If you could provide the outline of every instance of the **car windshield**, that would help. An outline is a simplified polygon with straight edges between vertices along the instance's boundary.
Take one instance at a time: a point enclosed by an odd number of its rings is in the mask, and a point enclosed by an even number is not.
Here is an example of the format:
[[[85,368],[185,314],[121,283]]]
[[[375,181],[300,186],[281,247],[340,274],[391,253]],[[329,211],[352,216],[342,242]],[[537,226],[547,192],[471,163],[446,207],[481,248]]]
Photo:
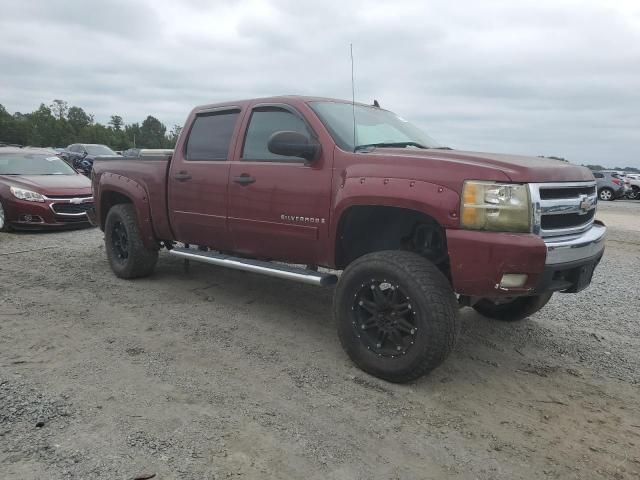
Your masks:
[[[77,174],[69,165],[59,158],[53,155],[33,154],[19,154],[14,153],[10,154],[0,154],[0,175],[75,175]]]
[[[438,148],[444,148],[420,129],[394,113],[377,107],[349,103],[318,101],[309,104],[328,130],[340,148],[350,151],[375,147],[389,147]],[[354,133],[354,116],[356,127]]]
[[[96,156],[113,156],[118,155],[108,147],[104,145],[85,145],[85,148],[89,155]]]

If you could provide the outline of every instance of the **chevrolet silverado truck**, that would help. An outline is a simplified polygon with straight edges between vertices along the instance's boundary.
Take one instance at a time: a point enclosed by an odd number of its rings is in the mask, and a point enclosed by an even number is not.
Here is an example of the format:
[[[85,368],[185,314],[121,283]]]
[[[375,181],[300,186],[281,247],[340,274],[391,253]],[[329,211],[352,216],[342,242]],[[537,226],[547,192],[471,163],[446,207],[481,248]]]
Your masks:
[[[587,287],[603,254],[606,226],[594,219],[597,201],[596,181],[588,169],[552,159],[459,151],[443,147],[402,117],[378,107],[332,99],[288,96],[211,104],[193,109],[171,156],[126,159],[117,157],[95,160],[92,179],[96,210],[89,216],[103,230],[109,263],[116,276],[128,279],[152,274],[162,247],[176,257],[323,286],[335,285],[333,310],[340,340],[348,356],[365,372],[393,382],[410,382],[440,365],[452,350],[459,332],[459,308],[471,307],[486,317],[506,321],[521,320],[541,309],[556,292],[575,293]]]

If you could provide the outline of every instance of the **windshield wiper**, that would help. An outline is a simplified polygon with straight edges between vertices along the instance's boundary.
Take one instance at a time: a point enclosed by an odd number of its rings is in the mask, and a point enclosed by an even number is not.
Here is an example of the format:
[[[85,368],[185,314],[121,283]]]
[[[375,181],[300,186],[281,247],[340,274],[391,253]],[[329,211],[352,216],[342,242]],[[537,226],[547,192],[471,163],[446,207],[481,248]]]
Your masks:
[[[453,150],[452,148],[445,146],[441,146],[443,147],[433,147],[431,148],[442,150]]]
[[[369,144],[359,145],[355,147],[354,151],[357,151],[374,148],[405,148],[411,146],[416,147],[422,149],[426,149],[430,148],[419,143],[410,141],[408,142],[385,142],[375,143]]]

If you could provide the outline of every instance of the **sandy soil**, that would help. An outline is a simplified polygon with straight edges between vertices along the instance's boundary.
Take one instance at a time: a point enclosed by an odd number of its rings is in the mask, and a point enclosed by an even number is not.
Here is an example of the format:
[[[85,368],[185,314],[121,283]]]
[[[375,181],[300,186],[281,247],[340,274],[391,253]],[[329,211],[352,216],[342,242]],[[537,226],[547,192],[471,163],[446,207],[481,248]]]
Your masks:
[[[187,274],[179,261],[162,254],[155,276],[137,281],[117,280],[108,267],[99,230],[38,234],[0,234],[0,479],[129,479],[154,474],[156,479],[428,479],[625,479],[640,478],[640,294],[640,202],[616,202],[602,206],[599,216],[612,227],[605,256],[589,289],[576,295],[556,295],[545,309],[526,321],[511,325],[485,319],[469,309],[462,311],[463,333],[456,350],[443,367],[413,385],[393,385],[368,376],[353,366],[340,348],[330,311],[331,291],[203,265],[193,265]]]

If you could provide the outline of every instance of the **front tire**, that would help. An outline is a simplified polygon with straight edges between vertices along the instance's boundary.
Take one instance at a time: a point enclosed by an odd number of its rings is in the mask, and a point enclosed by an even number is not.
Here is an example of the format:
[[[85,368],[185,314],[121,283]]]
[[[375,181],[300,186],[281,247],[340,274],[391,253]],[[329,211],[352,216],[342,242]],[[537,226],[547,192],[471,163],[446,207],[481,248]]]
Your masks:
[[[7,232],[11,231],[11,228],[8,222],[7,213],[2,203],[2,201],[0,201],[0,232]]]
[[[614,191],[609,188],[602,188],[599,193],[599,199],[603,201],[612,201],[615,199],[614,196]]]
[[[108,212],[105,224],[105,243],[108,260],[113,271],[119,278],[130,279],[148,276],[154,271],[158,256],[158,249],[149,249],[144,246],[138,225],[135,210],[133,204],[119,204],[112,207]]]
[[[532,315],[542,309],[552,297],[553,291],[542,295],[534,296],[518,297],[509,301],[502,301],[484,298],[472,306],[477,312],[486,317],[507,322],[513,322],[522,320]]]
[[[632,186],[632,190],[627,194],[627,198],[631,200],[636,200],[640,199],[640,188],[636,186]]]
[[[383,251],[365,255],[357,259],[345,269],[336,288],[334,299],[334,313],[338,326],[338,334],[343,348],[356,365],[366,372],[392,382],[401,383],[413,381],[439,366],[451,352],[457,339],[460,328],[456,298],[448,280],[434,264],[417,254],[404,251]]]

